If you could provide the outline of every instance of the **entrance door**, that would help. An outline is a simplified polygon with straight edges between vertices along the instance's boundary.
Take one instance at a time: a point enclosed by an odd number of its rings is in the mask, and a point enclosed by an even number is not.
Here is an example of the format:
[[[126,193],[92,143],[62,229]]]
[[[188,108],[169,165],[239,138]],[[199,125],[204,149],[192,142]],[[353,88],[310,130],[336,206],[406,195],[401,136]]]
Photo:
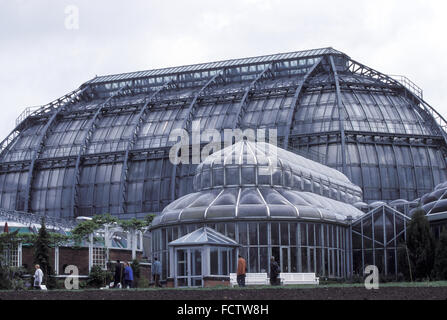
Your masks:
[[[176,268],[175,272],[176,284],[177,287],[202,287],[202,249],[193,249],[189,248],[187,249],[176,249]]]
[[[176,252],[176,268],[175,272],[176,284],[177,287],[188,287],[189,285],[188,272],[188,249],[177,249]]]
[[[190,286],[193,287],[202,287],[202,253],[201,249],[191,249],[189,250],[190,262]]]
[[[286,273],[287,273],[291,272],[290,265],[290,248],[288,247],[281,247],[280,250],[280,266],[281,272]]]

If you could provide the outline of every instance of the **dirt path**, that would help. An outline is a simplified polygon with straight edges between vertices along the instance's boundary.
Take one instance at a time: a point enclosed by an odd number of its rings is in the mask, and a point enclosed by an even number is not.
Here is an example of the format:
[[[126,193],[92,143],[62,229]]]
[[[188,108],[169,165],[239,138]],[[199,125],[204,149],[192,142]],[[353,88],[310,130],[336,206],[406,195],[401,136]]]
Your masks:
[[[298,289],[238,289],[226,290],[222,289],[218,290],[157,290],[135,291],[116,290],[80,291],[76,292],[62,291],[34,292],[35,291],[13,292],[0,292],[0,300],[265,300],[383,300],[447,300],[447,287],[415,287],[411,288],[405,287],[384,287],[377,290],[373,290],[369,291],[363,288],[354,287],[346,288],[332,288]]]

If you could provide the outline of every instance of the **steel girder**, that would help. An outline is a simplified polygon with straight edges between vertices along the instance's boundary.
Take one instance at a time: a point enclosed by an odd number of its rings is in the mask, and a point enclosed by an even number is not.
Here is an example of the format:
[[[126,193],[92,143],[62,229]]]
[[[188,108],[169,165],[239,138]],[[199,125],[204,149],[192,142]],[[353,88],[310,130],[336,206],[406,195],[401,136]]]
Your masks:
[[[179,128],[187,130],[190,134],[190,127],[194,116],[196,111],[197,102],[198,100],[201,96],[209,87],[211,85],[216,82],[219,77],[222,77],[224,70],[220,70],[222,71],[218,72],[208,81],[206,83],[195,95],[189,107],[187,112],[187,116],[184,120],[181,127]]]
[[[96,112],[93,117],[90,121],[87,129],[87,133],[79,152],[76,159],[74,179],[73,180],[72,189],[71,212],[71,216],[75,217],[76,200],[78,196],[78,191],[80,180],[81,168],[80,168],[82,156],[83,156],[87,148],[96,126],[99,116],[104,108],[109,104],[112,99],[120,95],[124,91],[129,89],[127,87],[123,87],[114,93],[103,103],[97,108]]]
[[[207,88],[215,82],[216,82],[219,77],[222,77],[226,70],[222,70],[216,73],[216,75],[211,78],[195,95],[188,109],[188,114],[184,120],[180,129],[186,130],[190,133],[191,132],[189,129],[196,110],[196,104],[199,98]],[[174,201],[175,199],[175,188],[176,176],[178,165],[173,165],[172,169],[171,182],[171,200]]]
[[[286,151],[288,149],[289,139],[290,133],[292,129],[294,115],[295,115],[298,105],[299,99],[303,90],[302,90],[304,86],[309,79],[312,74],[315,70],[320,64],[322,62],[323,58],[321,57],[310,69],[306,74],[302,81],[299,85],[296,90],[292,101],[291,106],[287,120],[286,131],[283,143],[283,147]]]
[[[137,116],[137,121],[132,129],[133,134],[128,140],[128,141],[124,157],[123,166],[121,176],[120,187],[119,191],[120,197],[120,213],[126,213],[126,198],[128,179],[129,163],[129,159],[130,153],[134,146],[143,123],[149,111],[160,93],[170,87],[176,80],[171,79],[164,85],[147,97],[146,101],[147,100]]]
[[[45,223],[47,228],[56,229],[62,232],[67,232],[72,229],[76,226],[76,222],[73,220],[55,218],[40,214],[34,214],[0,208],[0,217],[8,221],[12,221],[34,228],[34,225],[40,225],[43,217],[45,219]]]
[[[362,75],[371,77],[387,84],[394,85],[403,90],[407,94],[419,103],[419,107],[426,113],[431,116],[431,119],[426,119],[434,125],[438,129],[444,140],[447,147],[447,122],[445,118],[441,115],[432,107],[424,100],[405,86],[405,85],[394,79],[362,64],[350,59],[349,62],[350,64],[348,68],[351,72]]]
[[[270,63],[250,84],[246,89],[243,97],[240,103],[236,112],[236,120],[233,126],[233,130],[237,128],[240,128],[241,122],[248,104],[248,96],[250,92],[256,85],[259,80],[268,72],[272,70],[274,64]]]
[[[332,56],[329,56],[330,63],[332,68],[332,71],[334,75],[336,88],[337,103],[339,112],[339,122],[341,137],[341,143],[342,151],[341,149],[342,157],[342,164],[343,172],[346,176],[347,172],[346,159],[346,140],[344,126],[344,120],[343,103],[340,89],[340,85],[338,75],[333,58]]]
[[[25,122],[32,117],[51,113],[55,109],[56,109],[70,101],[75,97],[79,95],[79,94],[83,89],[79,88],[75,90],[60,98],[53,101],[30,114],[16,126],[16,127],[0,144],[0,158],[3,158],[5,154],[14,141],[16,137],[20,134],[24,126]]]
[[[44,146],[44,142],[47,136],[49,130],[60,113],[77,98],[81,96],[89,87],[87,86],[80,90],[68,101],[61,105],[56,109],[54,108],[50,110],[54,110],[53,114],[45,126],[40,134],[37,142],[32,154],[31,163],[28,170],[28,175],[25,193],[25,198],[24,211],[29,213],[30,205],[31,193],[33,181],[33,177],[35,165],[36,161],[40,156]]]

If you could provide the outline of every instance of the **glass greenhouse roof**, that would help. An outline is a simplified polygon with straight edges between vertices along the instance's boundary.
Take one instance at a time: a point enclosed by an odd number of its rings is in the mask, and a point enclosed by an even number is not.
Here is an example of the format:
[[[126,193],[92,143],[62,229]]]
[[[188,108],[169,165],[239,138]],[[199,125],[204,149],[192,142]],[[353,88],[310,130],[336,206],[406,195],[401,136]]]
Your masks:
[[[203,191],[187,195],[175,201],[165,208],[162,214],[154,219],[153,226],[191,222],[212,222],[239,219],[240,220],[289,219],[297,219],[321,221],[326,221],[336,223],[345,223],[349,216],[354,219],[358,218],[365,213],[351,205],[309,192],[303,192],[281,188],[224,188],[220,190]]]
[[[354,203],[362,200],[362,189],[355,185],[341,172],[293,153],[269,144],[260,142],[256,143],[244,140],[211,155],[205,159],[203,163],[199,165],[195,179],[195,189],[199,191],[224,186],[280,186],[305,191],[310,191],[331,198],[349,203]]]
[[[195,187],[199,192],[189,194],[171,203],[163,210],[162,214],[154,219],[153,226],[159,225],[201,221],[205,222],[240,219],[254,219],[258,220],[269,219],[301,219],[344,223],[349,219],[356,219],[363,215],[362,211],[349,204],[361,201],[361,191],[342,174],[334,170],[268,144],[256,144],[245,140],[230,147],[224,149],[208,157],[197,169],[195,180]],[[259,167],[271,165],[275,157],[281,166],[271,166],[267,175]],[[240,159],[235,162],[228,159]]]
[[[275,61],[294,59],[301,58],[318,56],[328,54],[343,54],[343,53],[332,48],[323,48],[319,49],[315,49],[286,53],[284,53],[247,58],[226,60],[222,61],[183,66],[158,69],[120,74],[103,76],[98,77],[88,82],[92,84],[99,83],[118,81],[128,80],[140,78],[161,76],[164,75],[169,75],[186,72],[200,71],[214,69],[222,69],[226,67],[232,67],[253,64],[267,63]]]
[[[442,129],[447,127],[436,111],[412,95],[391,78],[353,60],[348,56],[331,48],[312,50],[154,70],[99,77],[37,110],[20,117],[19,124],[0,145],[0,208],[16,211],[10,214],[40,223],[40,216],[45,216],[64,229],[69,221],[78,217],[109,213],[120,218],[144,217],[148,212],[158,214],[173,201],[196,191],[224,188],[282,188],[314,193],[334,200],[348,203],[384,201],[388,203],[397,199],[413,200],[433,191],[435,186],[447,179],[447,135]],[[275,129],[281,147],[322,163],[325,167],[280,153],[281,158],[269,174],[263,175],[269,157],[251,155],[250,149],[246,156],[259,162],[245,165],[237,163],[219,166],[214,162],[203,164],[196,180],[197,190],[193,188],[197,165],[183,163],[177,166],[170,161],[168,152],[174,143],[170,138],[177,128],[192,133],[192,124],[199,122],[201,134],[213,129],[221,133],[228,129]],[[33,218],[20,212],[34,213]]]
[[[208,227],[203,227],[174,241],[170,242],[168,246],[178,246],[201,245],[236,246],[240,246],[237,242],[230,238]]]
[[[441,219],[445,218],[447,211],[447,181],[436,186],[434,191],[425,195],[421,199],[422,209],[429,215],[433,217],[438,215]]]

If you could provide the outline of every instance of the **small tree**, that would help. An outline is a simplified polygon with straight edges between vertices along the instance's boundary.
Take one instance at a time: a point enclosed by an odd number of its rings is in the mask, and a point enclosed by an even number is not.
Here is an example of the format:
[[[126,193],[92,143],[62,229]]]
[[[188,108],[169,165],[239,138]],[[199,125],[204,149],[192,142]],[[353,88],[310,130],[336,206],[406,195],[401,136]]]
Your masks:
[[[424,210],[418,209],[414,214],[408,226],[406,243],[408,250],[408,254],[411,265],[410,264],[411,270],[415,279],[421,279],[430,278],[434,266],[435,248],[435,242]]]
[[[132,261],[131,266],[133,272],[134,280],[134,287],[138,287],[138,285],[140,278],[141,273],[139,261],[135,259],[135,260]]]
[[[113,281],[113,275],[110,271],[106,270],[103,270],[100,266],[96,265],[91,268],[87,285],[92,288],[99,288],[107,286],[107,284]]]
[[[447,280],[447,230],[445,229],[444,228],[440,235],[440,238],[437,245],[435,256],[435,269],[436,277],[441,280]]]
[[[41,223],[41,228],[40,228],[35,242],[34,249],[34,263],[39,264],[43,272],[44,276],[44,280],[49,288],[55,287],[55,280],[51,276],[53,272],[50,262],[50,246],[52,241],[49,232],[47,231],[44,218],[42,218]]]

